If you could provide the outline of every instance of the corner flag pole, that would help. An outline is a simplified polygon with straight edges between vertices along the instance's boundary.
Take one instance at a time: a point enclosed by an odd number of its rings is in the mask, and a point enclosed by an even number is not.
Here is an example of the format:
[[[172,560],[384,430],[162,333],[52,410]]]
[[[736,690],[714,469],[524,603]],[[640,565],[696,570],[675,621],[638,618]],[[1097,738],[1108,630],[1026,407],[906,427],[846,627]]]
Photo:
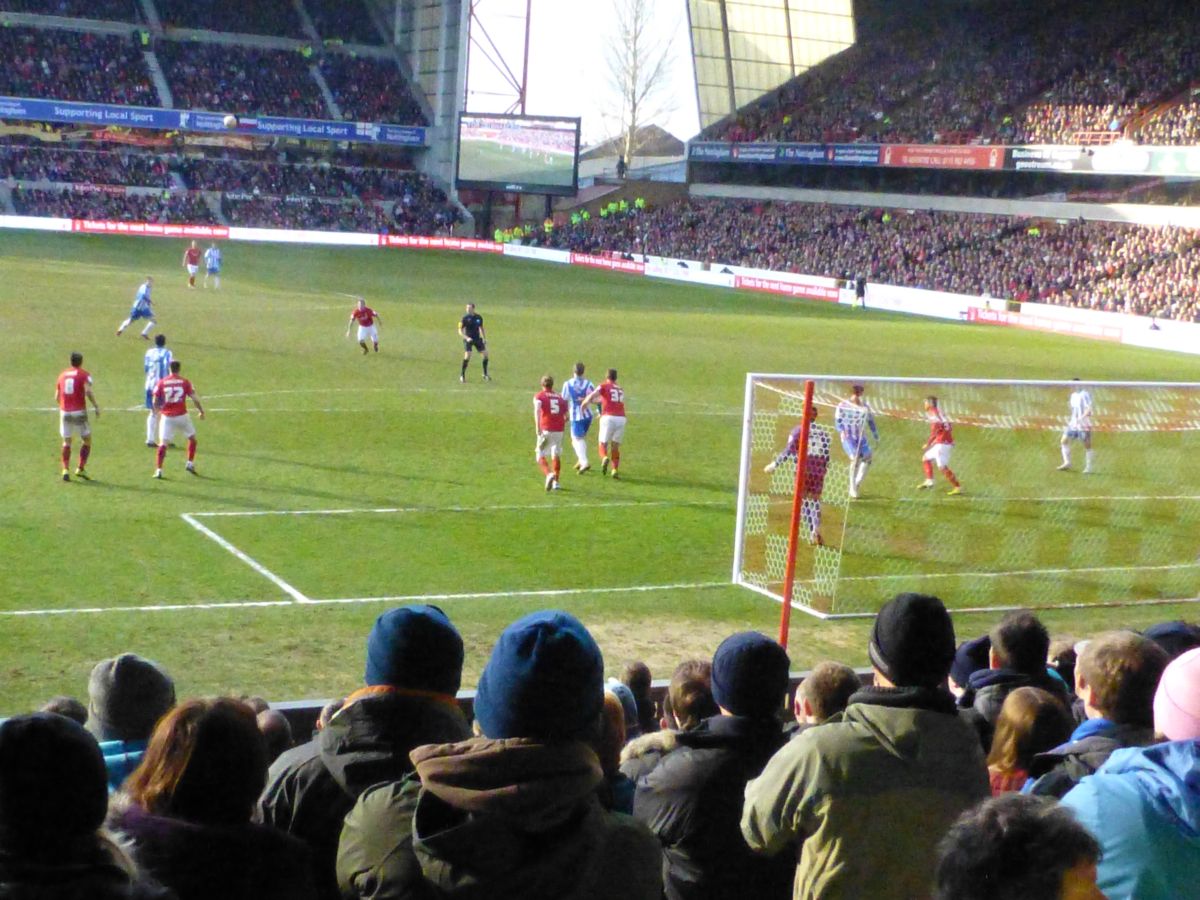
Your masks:
[[[814,382],[808,379],[805,383],[800,437],[797,448],[796,475],[787,544],[779,638],[778,643],[786,650],[788,641],[798,536],[807,471],[807,457],[809,438],[809,428],[812,421]]]

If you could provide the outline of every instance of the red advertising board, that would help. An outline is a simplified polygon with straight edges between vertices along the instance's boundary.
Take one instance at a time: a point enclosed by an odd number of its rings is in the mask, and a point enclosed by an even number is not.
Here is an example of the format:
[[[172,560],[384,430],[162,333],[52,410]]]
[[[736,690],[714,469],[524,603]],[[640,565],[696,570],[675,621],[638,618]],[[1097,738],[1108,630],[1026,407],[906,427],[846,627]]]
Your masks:
[[[949,169],[1000,169],[1004,167],[1005,149],[1001,146],[948,145],[912,145],[890,144],[883,147],[880,154],[881,165],[899,167],[915,167]]]
[[[1120,342],[1123,336],[1123,328],[1055,318],[1048,316],[983,309],[973,307],[968,310],[968,322],[1006,326]]]
[[[645,264],[635,260],[628,260],[617,257],[611,257],[577,253],[571,252],[570,257],[570,264],[637,274],[644,274]]]
[[[71,219],[71,228],[72,232],[152,236],[176,238],[228,238],[229,230],[227,226],[166,223],[148,223],[101,220]]]
[[[429,249],[440,249],[473,252],[503,253],[503,246],[494,242],[475,239],[437,236],[385,235],[379,235],[379,245],[386,247],[399,247]]]
[[[839,291],[836,284],[828,285],[795,282],[761,277],[739,275],[733,280],[735,288],[834,302],[839,301]]]

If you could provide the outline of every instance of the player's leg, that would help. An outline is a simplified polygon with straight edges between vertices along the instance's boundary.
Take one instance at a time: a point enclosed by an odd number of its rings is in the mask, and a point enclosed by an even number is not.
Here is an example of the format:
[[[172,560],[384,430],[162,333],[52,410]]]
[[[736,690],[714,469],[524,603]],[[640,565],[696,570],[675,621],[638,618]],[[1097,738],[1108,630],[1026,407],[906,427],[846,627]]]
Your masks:
[[[491,380],[488,369],[489,363],[489,358],[486,346],[481,351],[481,356],[483,376],[484,381],[489,381]]]
[[[141,333],[141,337],[149,341],[149,332],[153,329],[156,324],[156,320],[151,316],[147,324]]]
[[[63,481],[70,481],[70,464],[72,449],[72,440],[70,436],[64,435],[62,440],[61,451],[61,476]]]
[[[197,445],[197,440],[194,434],[187,440],[187,461],[185,467],[188,472],[196,475],[195,460]]]
[[[116,332],[116,336],[120,336],[127,327],[131,324],[133,320],[132,315],[124,320],[119,326]]]
[[[1094,452],[1092,448],[1091,430],[1083,431],[1083,442],[1085,449],[1085,466],[1083,470],[1083,474],[1089,474],[1093,471]]]
[[[924,476],[924,480],[919,487],[921,489],[927,489],[932,487],[934,483],[933,478],[933,462],[936,448],[930,447],[923,455],[922,461]]]
[[[1071,436],[1071,431],[1064,431],[1060,443],[1060,447],[1062,459],[1062,464],[1057,468],[1060,470],[1066,470],[1070,468],[1071,462],[1071,450],[1070,446]]]
[[[460,383],[465,382],[465,376],[471,357],[471,347],[469,342],[465,342],[464,353],[461,364],[460,379]]]
[[[86,480],[90,477],[86,474],[86,466],[90,457],[91,447],[91,437],[90,433],[86,433],[81,438],[81,444],[79,456],[79,462],[74,474],[78,477]]]
[[[620,459],[620,443],[614,440],[609,443],[609,457],[611,460],[611,474],[614,479],[619,477],[618,471]]]
[[[552,489],[558,490],[561,467],[562,441],[562,432],[551,434],[551,439],[549,444],[549,448],[552,464],[553,484]]]
[[[157,450],[156,451],[156,466],[154,478],[162,478],[162,471],[169,443],[174,438],[174,428],[172,418],[164,415],[160,415]]]
[[[604,436],[607,438],[609,457],[611,461],[613,478],[619,478],[618,471],[620,460],[620,446],[622,442],[626,419],[622,416],[610,416],[608,433]]]
[[[219,290],[220,288],[220,275],[217,271],[214,275],[214,289]]]
[[[581,475],[590,469],[587,448],[587,435],[591,419],[572,422],[572,445],[577,458],[576,469]]]
[[[957,494],[961,492],[961,485],[955,474],[949,465],[952,447],[949,445],[944,444],[936,446],[938,451],[936,458],[936,462],[941,472],[952,486],[949,493],[953,494]]]

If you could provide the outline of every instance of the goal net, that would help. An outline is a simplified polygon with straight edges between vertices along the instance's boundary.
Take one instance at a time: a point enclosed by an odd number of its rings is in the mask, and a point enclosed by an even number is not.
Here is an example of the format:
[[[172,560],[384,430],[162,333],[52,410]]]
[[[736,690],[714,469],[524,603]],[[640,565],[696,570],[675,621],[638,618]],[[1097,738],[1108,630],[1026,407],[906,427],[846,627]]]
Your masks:
[[[1061,607],[1200,600],[1200,384],[960,380],[749,374],[746,387],[733,571],[734,582],[818,616],[870,615],[899,590],[933,593],[957,610]],[[812,417],[805,418],[805,385],[812,384]],[[937,397],[936,410],[925,408],[928,397]],[[1071,463],[1064,468],[1063,436]]]

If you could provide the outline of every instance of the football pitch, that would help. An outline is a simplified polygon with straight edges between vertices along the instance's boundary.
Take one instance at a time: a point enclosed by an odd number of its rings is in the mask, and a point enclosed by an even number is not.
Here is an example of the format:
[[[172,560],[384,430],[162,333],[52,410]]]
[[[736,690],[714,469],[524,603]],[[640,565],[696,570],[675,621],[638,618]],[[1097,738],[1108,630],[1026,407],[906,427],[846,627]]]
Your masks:
[[[24,710],[56,694],[83,695],[92,662],[128,649],[160,660],[175,675],[181,696],[231,691],[291,700],[350,691],[361,681],[364,635],[388,604],[434,601],[448,611],[468,643],[465,685],[471,687],[499,630],[522,613],[552,605],[578,614],[598,637],[611,675],[629,658],[645,658],[659,678],[687,655],[710,655],[722,636],[750,627],[774,634],[779,606],[729,583],[745,372],[811,372],[908,376],[1200,381],[1200,360],[1081,340],[921,319],[514,260],[422,252],[228,244],[222,290],[187,290],[177,241],[0,232],[0,659],[0,716]],[[560,382],[580,358],[595,381],[615,365],[630,402],[621,481],[572,473],[568,448],[561,492],[547,494],[533,458],[532,397],[546,371]],[[165,480],[153,481],[153,451],[145,446],[142,357],[147,345],[134,328],[114,337],[139,282],[153,274],[158,324],[210,414],[200,423],[196,478],[183,472],[183,450],[168,453]],[[54,382],[72,350],[83,352],[103,413],[94,428],[91,482],[59,480]],[[828,657],[863,664],[869,620],[824,622],[794,617],[790,649],[795,669]],[[868,482],[875,505],[902,508],[920,477],[917,437],[892,433]],[[1051,610],[1044,616],[1054,633],[1075,635],[1196,614],[1193,605]],[[959,474],[988,498],[1025,497],[1047,478],[1038,467],[1056,462],[1057,442],[1051,439],[1039,458],[1020,461],[1031,474],[1008,495],[1006,465],[980,457]],[[483,384],[477,358],[460,385],[457,325],[466,301],[476,302],[487,328],[493,381]],[[1132,448],[1117,471],[1123,496],[1144,470],[1149,491],[1198,494],[1195,459],[1175,471],[1137,462]],[[352,301],[338,292],[361,293],[381,315],[381,353],[365,356],[344,335]],[[1023,528],[1030,504],[996,502],[992,515],[997,536]],[[963,636],[985,631],[996,614],[956,615]],[[1067,549],[1048,545],[1047,560]]]
[[[510,182],[569,187],[572,183],[574,160],[571,153],[558,153],[548,154],[524,151],[489,140],[462,140],[459,150],[459,177],[466,180],[476,180],[492,182]]]

